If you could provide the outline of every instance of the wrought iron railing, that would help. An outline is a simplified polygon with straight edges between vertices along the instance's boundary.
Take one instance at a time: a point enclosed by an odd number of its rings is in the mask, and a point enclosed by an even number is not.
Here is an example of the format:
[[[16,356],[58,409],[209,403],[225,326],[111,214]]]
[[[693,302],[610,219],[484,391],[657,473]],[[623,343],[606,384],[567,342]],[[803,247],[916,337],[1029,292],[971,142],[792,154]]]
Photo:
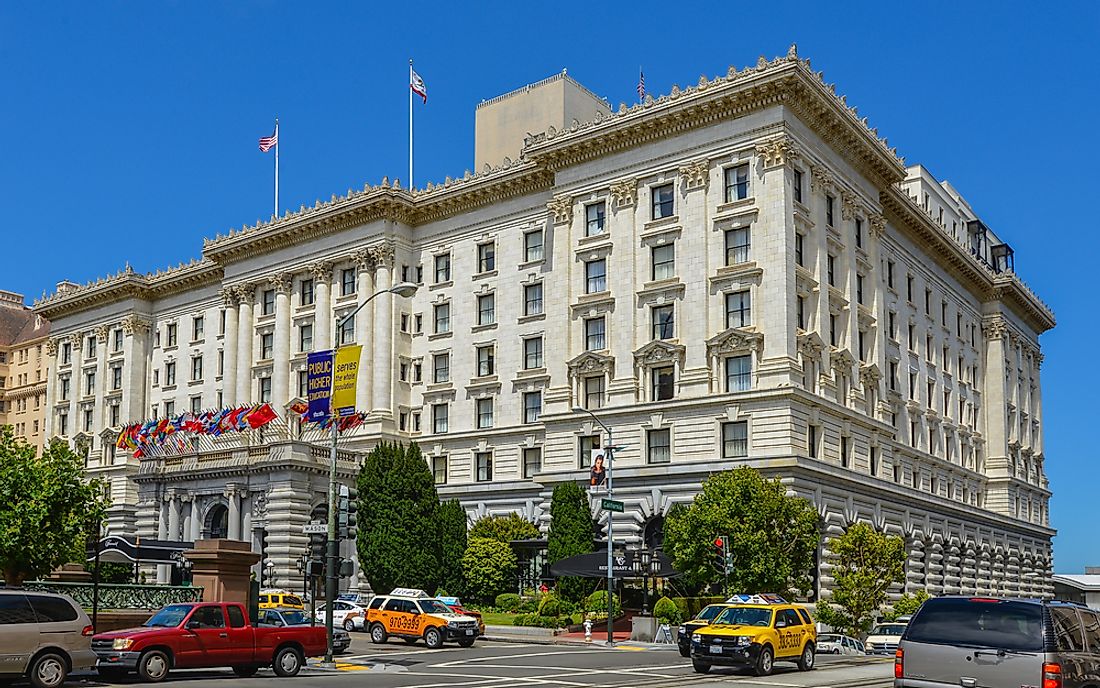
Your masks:
[[[169,604],[202,601],[203,588],[185,586],[109,584],[104,583],[99,586],[99,609],[138,610],[157,610]],[[43,581],[30,581],[23,584],[25,590],[35,590],[67,594],[85,609],[92,609],[94,592],[92,583],[78,582]]]

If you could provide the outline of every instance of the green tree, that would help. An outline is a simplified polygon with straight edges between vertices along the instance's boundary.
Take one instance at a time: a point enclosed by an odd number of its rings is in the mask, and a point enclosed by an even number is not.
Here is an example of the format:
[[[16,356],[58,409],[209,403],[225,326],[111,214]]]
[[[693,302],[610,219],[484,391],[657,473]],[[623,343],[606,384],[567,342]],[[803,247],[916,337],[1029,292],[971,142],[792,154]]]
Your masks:
[[[64,442],[54,441],[39,456],[24,440],[15,438],[11,426],[0,426],[0,572],[8,586],[20,586],[23,581],[44,575],[69,562],[85,560],[87,538],[98,533],[109,505],[105,484],[98,480],[85,480],[82,460]]]
[[[381,593],[397,587],[421,588],[431,593],[436,590],[440,579],[440,535],[437,531],[440,505],[433,478],[418,445],[382,442],[373,449],[364,462],[358,475],[359,509],[357,547],[361,568],[373,589]]]
[[[808,500],[788,495],[779,481],[766,479],[753,468],[743,467],[713,475],[707,479],[689,507],[670,511],[664,528],[664,551],[671,556],[674,568],[682,573],[688,586],[723,582],[724,576],[714,563],[714,538],[719,535],[728,536],[733,565],[728,577],[730,591],[750,593],[764,592],[787,593],[793,590],[807,591],[810,584],[809,573],[819,540],[819,516]]]
[[[914,614],[926,600],[931,599],[929,593],[924,589],[918,589],[916,592],[911,594],[907,593],[903,595],[883,614],[883,618],[888,621],[895,621],[901,616]]]
[[[868,630],[886,599],[890,587],[903,581],[906,556],[903,538],[882,533],[865,523],[857,523],[850,526],[844,534],[832,540],[829,546],[835,557],[830,601],[819,601],[817,607],[818,620],[850,635],[861,636]]]
[[[469,532],[469,538],[480,537],[493,539],[507,543],[513,540],[536,539],[540,537],[540,532],[537,526],[515,512],[511,512],[506,515],[486,515],[475,521]]]
[[[440,587],[455,596],[461,596],[465,594],[463,570],[463,559],[467,546],[467,515],[458,500],[450,500],[442,503],[438,512],[438,522],[437,535],[440,546]]]
[[[517,565],[516,557],[509,544],[488,538],[473,537],[469,539],[462,563],[463,574],[465,579],[467,596],[479,601],[491,602],[500,594],[508,590],[515,582],[513,575]]]
[[[134,576],[133,565],[125,563],[101,561],[99,565],[99,577],[101,583],[116,584],[129,583],[133,581]],[[95,578],[95,567],[93,561],[88,561],[84,563],[84,570],[93,574],[93,582]]]
[[[577,483],[569,481],[557,485],[553,490],[551,504],[551,520],[548,536],[548,559],[551,564],[567,557],[592,552],[593,526],[591,512],[586,493]],[[590,591],[591,584],[583,578],[573,577],[563,577],[557,580],[556,590],[563,599],[573,602],[581,602]]]

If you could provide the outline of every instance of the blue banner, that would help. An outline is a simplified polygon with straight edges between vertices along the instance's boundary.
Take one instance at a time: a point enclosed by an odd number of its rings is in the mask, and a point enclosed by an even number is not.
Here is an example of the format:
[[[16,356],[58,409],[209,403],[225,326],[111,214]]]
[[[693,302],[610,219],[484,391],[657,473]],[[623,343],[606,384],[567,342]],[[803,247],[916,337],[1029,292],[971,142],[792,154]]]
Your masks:
[[[307,361],[307,378],[308,408],[306,420],[312,422],[321,422],[329,416],[333,376],[333,354],[331,350],[309,353]]]

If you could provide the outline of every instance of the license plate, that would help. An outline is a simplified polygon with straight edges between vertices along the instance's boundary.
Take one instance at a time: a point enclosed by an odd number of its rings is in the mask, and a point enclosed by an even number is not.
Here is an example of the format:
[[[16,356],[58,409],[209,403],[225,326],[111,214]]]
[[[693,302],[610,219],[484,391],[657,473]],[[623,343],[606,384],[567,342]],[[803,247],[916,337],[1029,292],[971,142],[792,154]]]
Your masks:
[[[474,634],[474,630],[472,629],[467,629],[465,632],[466,635],[472,635]]]
[[[715,654],[720,654],[722,651],[722,647],[719,645],[714,645],[710,646],[710,653]]]

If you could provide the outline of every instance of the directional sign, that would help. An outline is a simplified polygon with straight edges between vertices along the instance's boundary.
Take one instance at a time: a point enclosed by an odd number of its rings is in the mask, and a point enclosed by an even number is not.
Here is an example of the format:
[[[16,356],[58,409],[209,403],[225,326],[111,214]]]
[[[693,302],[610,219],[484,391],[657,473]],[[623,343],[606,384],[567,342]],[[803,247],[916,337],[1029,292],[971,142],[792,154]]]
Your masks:
[[[625,510],[624,502],[605,498],[601,500],[601,505],[602,509],[611,512],[623,513]]]
[[[327,534],[328,525],[324,523],[312,523],[303,526],[302,532],[305,534]]]

